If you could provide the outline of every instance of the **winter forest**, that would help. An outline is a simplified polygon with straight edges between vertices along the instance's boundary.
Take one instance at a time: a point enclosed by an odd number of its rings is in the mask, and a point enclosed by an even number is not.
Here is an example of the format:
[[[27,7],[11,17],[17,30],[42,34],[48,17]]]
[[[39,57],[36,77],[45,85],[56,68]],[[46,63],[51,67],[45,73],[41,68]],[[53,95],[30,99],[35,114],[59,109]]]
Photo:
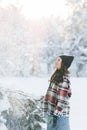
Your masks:
[[[52,0],[37,0],[0,0],[0,130],[46,130],[46,120],[42,118],[42,111],[41,106],[43,97],[47,89],[48,85],[48,80],[53,72],[53,68],[55,61],[58,56],[63,54],[72,55],[75,57],[72,65],[70,68],[73,93],[73,96],[71,100],[71,118],[72,116],[71,123],[71,130],[82,130],[83,126],[82,125],[86,126],[86,120],[87,113],[81,111],[81,108],[83,109],[79,102],[81,98],[81,92],[83,91],[82,87],[86,87],[84,89],[87,90],[86,85],[87,87],[87,1],[85,0]],[[82,101],[83,105],[85,105],[85,110],[87,109],[87,105]],[[86,90],[83,98],[87,98]],[[76,122],[83,122],[81,126]],[[80,117],[79,113],[81,113],[82,119],[78,118]],[[78,85],[80,87],[79,92],[77,87]],[[78,106],[81,107],[79,110]],[[78,107],[75,109],[76,105]]]
[[[83,2],[72,0],[71,1],[67,1],[67,6],[72,9],[71,14],[67,19],[67,20],[60,17],[55,17],[52,15],[47,17],[43,17],[40,19],[36,19],[32,20],[31,18],[26,19],[21,12],[21,8],[19,8],[14,4],[5,7],[1,6],[0,7],[0,76],[16,76],[27,77],[30,75],[36,75],[38,76],[50,74],[52,71],[52,67],[54,63],[56,58],[61,54],[70,54],[75,56],[75,61],[71,69],[73,70],[71,75],[79,77],[82,76],[84,77],[87,76],[87,29],[86,31],[87,25],[86,13],[87,11],[87,2]]]

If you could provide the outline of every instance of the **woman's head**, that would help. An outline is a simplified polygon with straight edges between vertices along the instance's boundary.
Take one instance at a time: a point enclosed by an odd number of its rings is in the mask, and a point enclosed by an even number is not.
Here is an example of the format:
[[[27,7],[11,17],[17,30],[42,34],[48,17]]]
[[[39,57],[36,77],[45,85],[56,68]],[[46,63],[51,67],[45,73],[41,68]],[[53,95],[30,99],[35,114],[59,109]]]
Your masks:
[[[59,56],[55,62],[55,64],[54,68],[57,69],[61,69],[63,67],[64,69],[64,66],[67,70],[69,68],[74,58],[73,56],[64,55],[60,55],[62,56]]]
[[[59,56],[55,62],[54,68],[56,73],[61,72],[63,75],[68,74],[70,73],[67,68],[64,64],[62,58]]]
[[[63,81],[63,75],[71,74],[70,73],[68,70],[68,69],[70,66],[74,58],[75,57],[71,56],[62,55],[58,57],[55,63],[54,68],[55,70],[51,77],[49,81],[53,81],[56,82],[54,81],[58,82],[56,81],[61,82]]]
[[[62,77],[64,75],[70,74],[70,73],[67,67],[64,63],[64,61],[61,57],[60,55],[56,60],[55,63],[54,67],[55,71],[54,71],[53,75],[57,75],[57,73],[60,73]]]

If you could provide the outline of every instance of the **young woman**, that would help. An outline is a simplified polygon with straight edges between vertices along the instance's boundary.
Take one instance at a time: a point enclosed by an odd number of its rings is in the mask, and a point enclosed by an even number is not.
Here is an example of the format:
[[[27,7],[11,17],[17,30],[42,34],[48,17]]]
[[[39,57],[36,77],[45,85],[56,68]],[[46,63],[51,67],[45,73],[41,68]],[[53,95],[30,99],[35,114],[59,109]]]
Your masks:
[[[73,56],[63,55],[62,55],[58,57],[55,63],[54,70],[55,68],[55,70],[51,77],[49,81],[50,81],[50,83],[46,93],[43,100],[43,114],[45,118],[46,116],[47,122],[47,130],[70,130],[69,117],[70,113],[70,109],[69,100],[71,96],[72,92],[71,94],[70,81],[70,74],[69,76],[70,72],[69,73],[68,69],[70,66],[74,58]]]

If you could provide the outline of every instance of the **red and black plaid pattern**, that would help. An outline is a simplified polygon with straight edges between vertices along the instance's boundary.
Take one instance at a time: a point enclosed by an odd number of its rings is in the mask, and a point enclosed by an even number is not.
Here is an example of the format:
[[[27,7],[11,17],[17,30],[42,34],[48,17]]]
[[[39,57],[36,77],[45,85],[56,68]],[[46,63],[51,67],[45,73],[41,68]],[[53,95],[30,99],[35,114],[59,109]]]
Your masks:
[[[61,82],[57,85],[54,84],[56,83],[50,83],[49,87],[48,88],[43,100],[43,108],[42,106],[43,110],[43,114],[44,116],[48,114],[54,114],[55,112],[56,111],[61,113],[61,115],[69,115],[70,110],[69,101],[70,96],[68,95],[72,94],[71,92],[70,85],[69,76],[63,76],[63,82]]]

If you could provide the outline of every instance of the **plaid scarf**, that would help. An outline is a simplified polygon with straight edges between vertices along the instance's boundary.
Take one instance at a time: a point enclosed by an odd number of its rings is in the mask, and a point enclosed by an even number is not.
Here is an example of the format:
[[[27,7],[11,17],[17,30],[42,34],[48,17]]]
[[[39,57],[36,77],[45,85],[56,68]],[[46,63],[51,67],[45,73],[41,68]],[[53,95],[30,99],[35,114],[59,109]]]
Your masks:
[[[43,103],[42,107],[43,111],[43,116],[47,116],[45,115],[49,114],[47,115],[51,114],[59,116],[61,115],[65,115],[69,116],[70,109],[69,102],[69,98],[70,98],[72,93],[70,87],[70,85],[69,76],[65,76],[64,74],[63,78],[63,82],[60,82],[57,86],[56,84],[51,82],[49,85],[49,86],[45,95],[43,99]]]

